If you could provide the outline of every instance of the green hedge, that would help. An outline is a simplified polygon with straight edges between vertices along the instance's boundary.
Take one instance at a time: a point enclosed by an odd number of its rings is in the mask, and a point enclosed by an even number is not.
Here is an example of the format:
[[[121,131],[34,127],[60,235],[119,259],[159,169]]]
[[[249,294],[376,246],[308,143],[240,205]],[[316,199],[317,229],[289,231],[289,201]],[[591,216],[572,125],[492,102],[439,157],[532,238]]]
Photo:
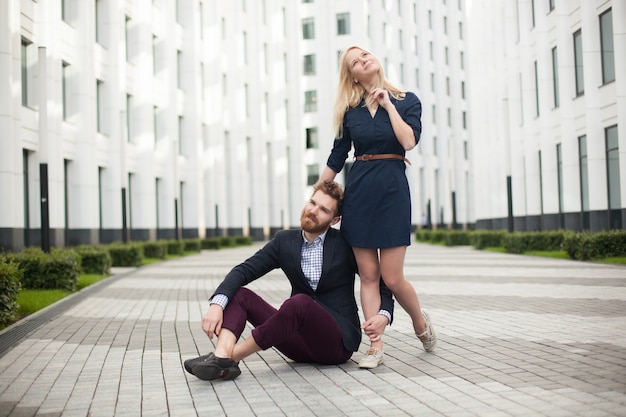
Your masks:
[[[173,240],[168,240],[166,241],[167,247],[167,253],[171,255],[179,255],[179,256],[184,254],[184,245],[183,241],[179,240],[177,240],[171,239]]]
[[[167,242],[163,240],[156,241],[142,242],[144,257],[146,258],[161,259],[165,259],[167,254]]]
[[[76,251],[69,249],[52,248],[50,253],[45,253],[39,248],[28,248],[16,254],[9,256],[18,263],[23,272],[21,283],[23,288],[32,289],[59,289],[71,291],[75,291],[78,278],[81,271],[81,260],[80,256]]]
[[[16,316],[18,309],[17,299],[21,285],[20,280],[22,275],[22,271],[17,263],[2,256],[0,259],[0,325],[3,326],[11,322]]]
[[[112,265],[112,259],[106,247],[98,245],[82,245],[73,249],[77,252],[81,259],[81,271],[88,274],[94,274],[107,275],[110,273],[110,269]]]
[[[508,232],[503,230],[487,231],[479,230],[481,231],[476,231],[470,232],[470,241],[471,245],[478,249],[483,249],[489,247],[503,247],[504,238]]]
[[[505,249],[508,253],[512,253],[521,254],[527,251],[558,251],[562,250],[564,240],[565,236],[565,232],[561,231],[549,231],[545,232],[519,232],[509,233],[504,236],[503,245]]]
[[[439,229],[433,230],[423,229],[415,232],[416,241],[435,243],[443,242],[446,246],[471,245],[478,249],[483,249],[489,247],[504,248],[506,252],[520,254],[530,251],[565,251],[570,259],[581,260],[587,260],[616,257],[626,257],[626,231],[582,232],[563,231],[509,232],[505,230],[470,230],[464,231],[448,229]]]
[[[588,260],[611,257],[626,257],[626,231],[611,231],[609,232],[585,233],[567,233],[564,240],[563,249],[567,252],[569,259]]]
[[[212,249],[216,250],[220,248],[221,238],[217,237],[213,237],[209,238],[201,239],[201,243],[202,249]]]
[[[202,249],[202,244],[200,239],[199,238],[197,239],[185,239],[183,240],[184,250],[186,252],[200,252]]]
[[[107,248],[111,257],[113,266],[124,266],[137,267],[142,265],[144,257],[143,246],[141,243],[116,243],[109,244]]]

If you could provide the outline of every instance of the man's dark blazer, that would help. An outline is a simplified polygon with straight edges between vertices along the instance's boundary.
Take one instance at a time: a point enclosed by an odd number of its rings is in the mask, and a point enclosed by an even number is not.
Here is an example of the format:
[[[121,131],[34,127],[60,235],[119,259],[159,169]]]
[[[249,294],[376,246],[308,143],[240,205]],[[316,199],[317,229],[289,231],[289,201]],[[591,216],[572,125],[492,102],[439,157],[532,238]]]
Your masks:
[[[316,291],[311,288],[301,269],[301,251],[303,240],[301,229],[279,231],[274,238],[247,260],[233,268],[218,287],[214,294],[224,294],[231,300],[239,288],[278,268],[282,269],[292,285],[291,296],[298,294],[307,294],[333,316],[341,329],[344,346],[351,351],[357,351],[361,340],[361,332],[356,301],[354,294],[355,275],[357,271],[357,265],[351,248],[336,229],[330,227],[324,241],[322,274]],[[381,280],[381,308],[393,314],[394,302],[390,291]]]

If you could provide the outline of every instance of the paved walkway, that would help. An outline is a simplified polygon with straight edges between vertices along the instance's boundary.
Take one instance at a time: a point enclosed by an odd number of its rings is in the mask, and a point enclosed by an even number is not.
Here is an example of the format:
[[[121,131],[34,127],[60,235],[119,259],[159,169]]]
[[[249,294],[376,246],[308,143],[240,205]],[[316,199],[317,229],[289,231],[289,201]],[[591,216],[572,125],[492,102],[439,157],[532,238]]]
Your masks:
[[[441,340],[434,354],[424,352],[414,336],[408,316],[398,305],[394,324],[386,331],[386,363],[373,371],[359,370],[356,363],[368,346],[363,344],[350,362],[340,366],[317,366],[293,363],[272,349],[253,355],[241,363],[242,375],[234,381],[204,382],[184,373],[183,360],[212,351],[212,344],[200,329],[201,316],[208,306],[207,297],[232,266],[250,256],[260,245],[208,252],[125,272],[91,287],[1,332],[0,340],[11,345],[0,352],[0,416],[12,416],[325,416],[626,416],[626,267],[481,252],[468,247],[448,248],[418,244],[409,247],[405,272],[416,288],[423,306],[429,310]],[[272,303],[279,304],[288,294],[287,281],[276,272],[250,285]]]

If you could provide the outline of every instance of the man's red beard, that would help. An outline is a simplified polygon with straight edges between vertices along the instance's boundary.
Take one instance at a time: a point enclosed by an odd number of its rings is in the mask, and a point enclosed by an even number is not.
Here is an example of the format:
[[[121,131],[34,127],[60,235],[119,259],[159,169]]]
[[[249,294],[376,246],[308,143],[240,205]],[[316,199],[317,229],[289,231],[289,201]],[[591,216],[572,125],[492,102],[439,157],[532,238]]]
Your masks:
[[[330,222],[324,224],[319,222],[316,216],[308,212],[303,209],[301,215],[301,228],[305,231],[311,233],[320,233],[326,230],[330,226]]]

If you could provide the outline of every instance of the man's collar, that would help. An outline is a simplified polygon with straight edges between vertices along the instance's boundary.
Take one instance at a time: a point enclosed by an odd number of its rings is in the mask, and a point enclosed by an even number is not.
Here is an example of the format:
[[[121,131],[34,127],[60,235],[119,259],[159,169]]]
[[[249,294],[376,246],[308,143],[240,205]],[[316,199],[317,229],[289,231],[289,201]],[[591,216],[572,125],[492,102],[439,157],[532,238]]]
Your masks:
[[[306,237],[305,234],[304,230],[301,230],[301,232],[303,239],[305,242],[310,244],[314,243],[319,240],[320,241],[323,243],[327,234],[328,230],[327,228],[323,233],[318,236],[313,242],[309,242]]]

